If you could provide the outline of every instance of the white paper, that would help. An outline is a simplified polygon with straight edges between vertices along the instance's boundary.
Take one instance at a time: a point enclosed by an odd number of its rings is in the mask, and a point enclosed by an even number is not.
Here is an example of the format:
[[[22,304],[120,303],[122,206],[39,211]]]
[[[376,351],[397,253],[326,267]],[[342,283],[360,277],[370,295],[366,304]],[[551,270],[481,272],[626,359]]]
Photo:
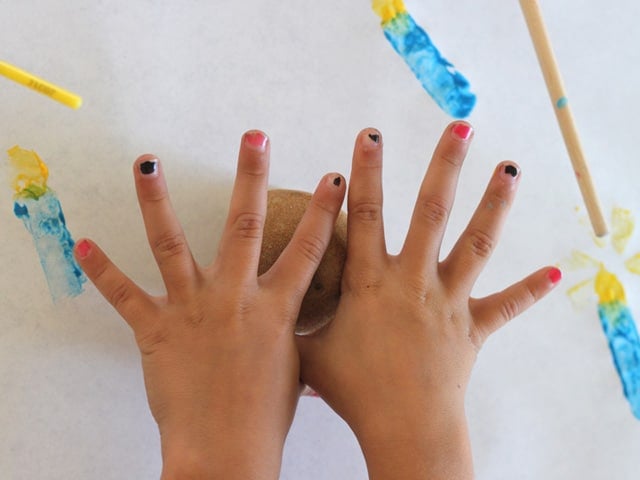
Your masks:
[[[17,145],[36,150],[50,167],[49,185],[58,193],[72,235],[94,238],[126,273],[150,292],[162,292],[162,283],[146,242],[130,170],[135,157],[148,151],[162,158],[174,204],[198,261],[212,260],[226,213],[240,137],[249,128],[265,129],[272,141],[271,185],[311,191],[324,172],[339,171],[348,176],[355,135],[363,127],[374,126],[383,132],[385,147],[384,182],[387,243],[393,253],[402,246],[418,187],[438,137],[449,122],[386,41],[369,2],[159,1],[1,0],[0,5],[0,58],[82,95],[85,104],[77,112],[0,77],[0,150]],[[0,478],[5,479],[158,479],[161,466],[157,430],[147,407],[137,349],[127,326],[90,284],[80,297],[53,305],[30,236],[14,214],[6,161],[0,161],[0,357]],[[489,339],[479,357],[468,392],[467,405],[477,479],[636,479],[640,460],[640,422],[632,416],[613,366],[593,300],[581,309],[573,307],[565,291],[594,272],[566,270],[563,283],[553,294]],[[623,276],[623,260],[640,250],[640,232],[633,237],[623,258],[593,244],[586,214],[518,2],[461,0],[457,2],[407,0],[405,5],[445,55],[469,80],[479,102],[470,118],[476,137],[461,176],[458,196],[443,249],[446,253],[466,224],[496,164],[505,159],[517,160],[524,174],[517,199],[496,252],[476,287],[477,296],[499,290],[541,266],[562,262],[576,248],[607,261],[608,268]],[[546,1],[541,3],[593,177],[607,215],[615,205],[640,211],[637,113],[640,109],[639,4],[630,0],[598,4],[574,0]],[[282,479],[365,479],[367,471],[358,446],[349,428],[318,399],[302,399],[286,446]],[[640,278],[623,277],[632,311],[640,318]]]

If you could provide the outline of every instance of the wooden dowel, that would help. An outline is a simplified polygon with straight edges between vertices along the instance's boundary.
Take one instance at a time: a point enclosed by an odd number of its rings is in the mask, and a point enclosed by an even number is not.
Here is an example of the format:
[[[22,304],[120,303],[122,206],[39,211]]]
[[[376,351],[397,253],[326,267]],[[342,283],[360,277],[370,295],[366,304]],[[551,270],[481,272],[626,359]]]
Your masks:
[[[543,19],[538,0],[519,0],[547,87],[563,137],[594,232],[600,238],[608,233],[608,229],[583,150],[579,138],[562,80]]]

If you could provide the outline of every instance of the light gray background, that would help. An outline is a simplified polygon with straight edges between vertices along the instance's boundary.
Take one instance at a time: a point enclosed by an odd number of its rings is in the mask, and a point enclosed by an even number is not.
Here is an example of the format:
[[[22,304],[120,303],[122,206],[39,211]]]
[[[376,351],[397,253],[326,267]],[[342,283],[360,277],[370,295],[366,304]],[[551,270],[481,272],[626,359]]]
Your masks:
[[[272,139],[272,185],[311,191],[323,173],[338,170],[348,175],[353,141],[361,127],[376,126],[385,139],[385,210],[388,244],[394,253],[402,244],[417,189],[436,141],[450,119],[438,109],[386,41],[368,1],[278,2],[274,1],[0,0],[0,57],[81,94],[86,104],[76,112],[0,77],[0,149],[5,150],[16,144],[37,150],[51,168],[50,183],[60,198],[73,235],[93,237],[132,278],[152,292],[162,292],[161,280],[147,246],[133,188],[131,165],[138,154],[152,151],[163,160],[175,207],[199,262],[212,260],[226,212],[240,136],[248,128],[263,128]],[[34,247],[21,222],[14,217],[5,161],[1,165],[0,238],[0,479],[154,479],[160,475],[157,429],[148,411],[136,347],[127,326],[91,286],[77,298],[52,306]],[[466,224],[496,163],[506,158],[518,161],[524,172],[521,189],[500,244],[476,289],[479,296],[501,288],[543,265],[561,262],[577,247],[603,259],[624,280],[637,318],[640,314],[639,279],[623,274],[622,259],[640,251],[640,235],[635,235],[624,258],[596,246],[590,236],[586,216],[517,0],[407,0],[408,9],[446,55],[470,80],[479,100],[471,119],[477,135],[461,177],[459,193],[444,246],[445,253]],[[640,429],[623,396],[596,313],[595,298],[576,309],[567,298],[566,289],[596,272],[567,270],[561,288],[487,341],[475,368],[466,400],[478,479],[633,479],[640,465]],[[631,0],[595,2],[547,0],[542,4],[586,151],[606,211],[617,205],[637,210],[640,204],[636,114],[640,106],[639,4]],[[348,427],[318,399],[302,399],[286,446],[282,479],[365,479],[367,473],[358,447]]]

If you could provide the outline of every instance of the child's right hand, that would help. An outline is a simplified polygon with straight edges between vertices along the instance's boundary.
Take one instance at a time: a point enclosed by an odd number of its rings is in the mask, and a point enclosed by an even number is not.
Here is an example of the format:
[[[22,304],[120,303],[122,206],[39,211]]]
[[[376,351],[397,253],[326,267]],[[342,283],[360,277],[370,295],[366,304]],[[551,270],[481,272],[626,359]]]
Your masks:
[[[342,285],[342,295],[336,316],[331,324],[313,335],[298,339],[302,368],[302,380],[313,388],[352,428],[362,446],[371,478],[431,478],[472,478],[473,472],[464,409],[464,395],[478,351],[488,336],[548,293],[561,278],[556,268],[543,268],[501,292],[482,299],[469,298],[472,288],[495,246],[521,176],[519,168],[513,162],[503,162],[496,168],[486,192],[468,226],[446,259],[439,262],[440,246],[454,198],[458,176],[472,136],[471,126],[457,121],[447,128],[438,145],[421,187],[406,241],[399,255],[391,256],[386,252],[382,216],[382,141],[377,130],[364,130],[356,141],[348,198],[348,250]]]

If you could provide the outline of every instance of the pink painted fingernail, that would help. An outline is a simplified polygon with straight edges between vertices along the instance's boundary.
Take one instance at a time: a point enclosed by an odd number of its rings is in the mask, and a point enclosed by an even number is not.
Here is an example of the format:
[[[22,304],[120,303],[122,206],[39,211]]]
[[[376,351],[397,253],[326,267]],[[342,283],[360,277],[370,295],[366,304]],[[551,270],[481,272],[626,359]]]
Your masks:
[[[463,123],[457,123],[452,129],[453,134],[457,137],[462,140],[468,140],[471,135],[473,130],[471,126]]]
[[[561,270],[555,267],[553,267],[548,271],[547,276],[552,283],[554,285],[558,284],[562,278],[562,274]]]
[[[76,246],[76,250],[78,254],[81,259],[85,259],[91,252],[92,248],[90,243],[86,240],[82,239],[84,240],[79,241]]]
[[[253,131],[245,133],[245,138],[246,144],[256,149],[260,150],[264,150],[267,144],[268,138],[263,132],[259,131]]]

